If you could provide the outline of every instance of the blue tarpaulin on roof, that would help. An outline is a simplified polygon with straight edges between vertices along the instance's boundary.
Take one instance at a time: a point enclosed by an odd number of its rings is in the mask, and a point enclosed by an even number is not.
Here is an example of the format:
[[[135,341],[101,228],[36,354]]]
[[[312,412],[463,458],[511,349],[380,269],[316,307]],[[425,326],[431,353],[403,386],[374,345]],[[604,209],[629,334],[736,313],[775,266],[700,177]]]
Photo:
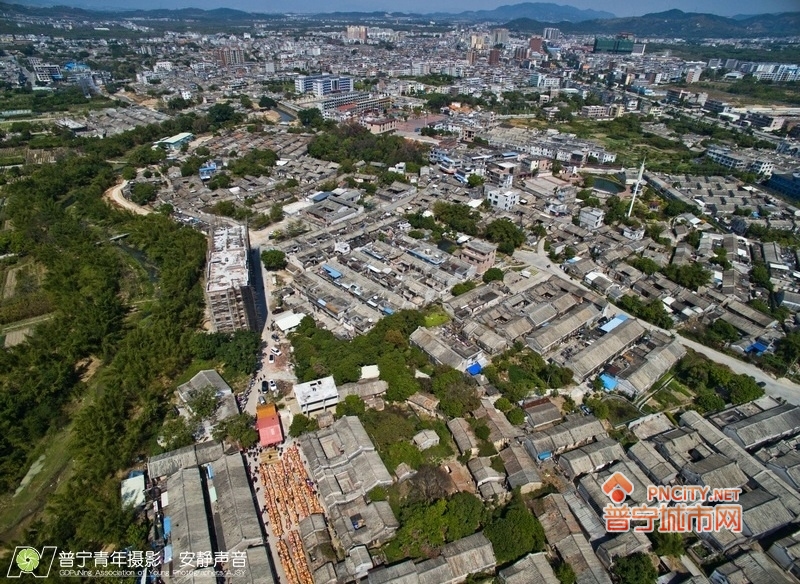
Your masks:
[[[759,341],[753,344],[748,348],[747,352],[755,352],[760,354],[761,353],[765,352],[768,348],[768,346]]]
[[[171,519],[169,516],[165,516],[163,521],[164,535],[166,538],[171,532]]]
[[[466,370],[466,372],[473,376],[479,374],[482,370],[482,366],[478,363],[477,363],[470,365]]]
[[[602,381],[604,388],[608,391],[614,390],[618,386],[618,381],[613,377],[605,373],[600,375],[600,380]]]

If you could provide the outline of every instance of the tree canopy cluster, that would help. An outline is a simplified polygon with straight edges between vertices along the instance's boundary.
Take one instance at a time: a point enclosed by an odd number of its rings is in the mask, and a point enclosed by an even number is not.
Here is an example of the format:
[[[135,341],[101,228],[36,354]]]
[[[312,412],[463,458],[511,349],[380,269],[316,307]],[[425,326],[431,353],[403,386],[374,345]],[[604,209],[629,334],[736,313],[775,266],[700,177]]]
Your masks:
[[[249,374],[254,370],[261,341],[258,333],[251,331],[237,331],[233,333],[213,333],[197,332],[190,340],[190,350],[195,358],[203,360],[212,360],[222,362],[226,368],[241,374]]]
[[[678,284],[696,291],[700,287],[707,285],[711,277],[711,272],[707,270],[699,263],[695,262],[680,265],[670,264],[664,267],[662,271],[666,277]]]
[[[635,316],[662,328],[670,329],[674,326],[674,322],[672,318],[667,312],[663,304],[660,299],[655,299],[645,303],[639,296],[623,295],[616,303],[626,311]]]
[[[342,124],[317,134],[308,145],[308,154],[316,158],[341,163],[364,161],[369,162],[379,162],[391,167],[399,162],[410,162],[420,165],[427,164],[427,148],[421,145],[392,134],[373,134],[366,128],[357,124]]]
[[[4,492],[15,488],[30,462],[29,457],[51,427],[55,432],[71,421],[70,455],[74,462],[71,475],[50,499],[49,512],[25,538],[31,545],[47,544],[91,550],[115,542],[119,547],[144,545],[141,532],[135,527],[133,515],[120,507],[117,472],[129,466],[154,441],[166,413],[167,396],[175,388],[168,382],[191,361],[190,336],[202,317],[203,295],[200,285],[207,246],[202,234],[180,226],[161,214],[132,216],[113,210],[102,201],[102,193],[115,182],[110,166],[90,155],[65,159],[59,164],[37,167],[19,180],[4,187],[9,217],[21,237],[19,251],[47,267],[44,287],[55,311],[53,318],[37,326],[29,341],[0,354],[0,487]],[[122,231],[131,233],[125,244],[140,250],[157,270],[157,297],[132,312],[126,303],[129,272],[127,255],[116,244],[97,244]],[[102,377],[83,383],[76,364],[93,354],[103,363]],[[88,399],[77,415],[70,420],[70,401]],[[95,387],[88,398],[87,382]]]
[[[546,363],[539,354],[525,347],[521,343],[517,343],[494,360],[491,366],[484,368],[483,372],[494,386],[512,403],[518,402],[526,397],[533,391],[542,395],[546,389],[564,387],[572,383],[573,372],[569,369]]]
[[[735,374],[726,366],[709,360],[697,353],[691,351],[678,362],[675,368],[675,375],[678,380],[694,390],[696,394],[695,403],[702,410],[713,410],[720,409],[727,402],[737,405],[757,399],[764,395],[764,391],[751,376],[743,374]]]
[[[361,367],[365,365],[378,364],[381,370],[381,376],[389,385],[387,397],[390,401],[403,400],[419,390],[419,383],[414,377],[410,366],[423,367],[429,362],[422,352],[408,345],[408,337],[418,327],[424,325],[424,318],[420,312],[404,310],[383,318],[367,333],[348,341],[338,339],[329,331],[318,327],[312,318],[306,316],[291,337],[294,350],[295,372],[300,382],[309,381],[332,374],[337,384],[357,381],[361,374]]]

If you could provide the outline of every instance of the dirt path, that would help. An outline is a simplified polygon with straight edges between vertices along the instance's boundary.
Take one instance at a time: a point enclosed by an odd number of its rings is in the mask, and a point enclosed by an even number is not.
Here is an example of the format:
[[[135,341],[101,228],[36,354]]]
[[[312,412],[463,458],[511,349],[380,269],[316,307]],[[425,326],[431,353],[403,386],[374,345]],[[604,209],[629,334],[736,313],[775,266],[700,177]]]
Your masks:
[[[146,215],[152,212],[151,210],[136,204],[128,200],[123,196],[122,191],[128,181],[124,180],[122,182],[109,189],[104,193],[103,198],[110,202],[113,205],[127,210],[140,215]]]

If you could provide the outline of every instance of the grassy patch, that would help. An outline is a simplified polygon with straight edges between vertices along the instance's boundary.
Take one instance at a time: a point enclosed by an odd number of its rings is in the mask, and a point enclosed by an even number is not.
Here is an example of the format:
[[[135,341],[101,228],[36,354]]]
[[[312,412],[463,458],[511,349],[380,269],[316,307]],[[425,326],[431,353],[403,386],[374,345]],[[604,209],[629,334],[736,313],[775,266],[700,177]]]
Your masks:
[[[43,509],[49,496],[67,478],[71,465],[70,436],[72,424],[64,428],[51,432],[31,455],[31,460],[35,460],[45,454],[42,468],[22,490],[15,496],[11,493],[3,495],[0,499],[0,540],[11,541],[23,535],[24,531]]]
[[[438,309],[425,315],[424,320],[424,326],[428,328],[439,326],[446,323],[450,320],[450,316],[447,313],[440,309]]]
[[[672,392],[667,389],[662,389],[654,394],[653,399],[658,402],[661,406],[665,408],[669,408],[679,406],[681,402],[675,396]]]
[[[609,399],[604,403],[607,403],[609,407],[609,420],[614,426],[638,418],[641,414],[631,403],[623,399]]]

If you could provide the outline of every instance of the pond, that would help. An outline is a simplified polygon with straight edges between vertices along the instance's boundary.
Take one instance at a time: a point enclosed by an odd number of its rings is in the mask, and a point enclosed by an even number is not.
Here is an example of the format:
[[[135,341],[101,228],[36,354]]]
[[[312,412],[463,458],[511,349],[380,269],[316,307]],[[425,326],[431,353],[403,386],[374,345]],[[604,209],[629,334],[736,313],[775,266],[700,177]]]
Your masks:
[[[274,108],[273,111],[276,111],[280,116],[280,121],[283,122],[290,122],[296,119],[296,117],[281,109]]]
[[[600,191],[611,194],[618,194],[624,191],[626,188],[616,182],[610,180],[602,177],[595,177],[594,182],[593,188]]]

